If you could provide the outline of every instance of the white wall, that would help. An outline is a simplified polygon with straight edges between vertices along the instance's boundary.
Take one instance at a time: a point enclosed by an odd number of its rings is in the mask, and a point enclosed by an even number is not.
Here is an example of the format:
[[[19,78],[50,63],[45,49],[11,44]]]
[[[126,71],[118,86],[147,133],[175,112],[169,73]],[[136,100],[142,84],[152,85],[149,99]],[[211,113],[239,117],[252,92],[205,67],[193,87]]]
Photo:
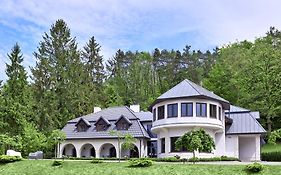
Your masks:
[[[227,135],[225,139],[226,153],[225,155],[230,157],[234,157],[238,158],[242,161],[260,161],[260,135],[258,134],[254,134],[256,135]]]
[[[238,158],[239,156],[239,150],[238,139],[238,135],[226,135],[225,140],[225,155],[229,157],[234,157]]]
[[[239,159],[242,161],[259,161],[260,159],[260,137],[259,135],[255,135],[253,136],[240,136],[239,139]]]

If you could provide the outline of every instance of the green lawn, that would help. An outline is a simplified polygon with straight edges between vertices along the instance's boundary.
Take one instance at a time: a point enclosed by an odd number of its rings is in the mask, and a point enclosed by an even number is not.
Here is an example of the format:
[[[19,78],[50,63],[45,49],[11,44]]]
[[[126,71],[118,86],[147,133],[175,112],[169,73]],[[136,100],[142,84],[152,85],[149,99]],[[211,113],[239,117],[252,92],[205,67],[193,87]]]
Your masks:
[[[190,175],[188,174],[195,175],[248,175],[244,170],[245,165],[200,165],[184,164],[162,163],[157,163],[150,167],[146,168],[129,168],[127,163],[109,163],[93,164],[88,161],[65,161],[63,167],[52,167],[51,165],[53,161],[49,160],[37,160],[39,161],[31,160],[26,160],[17,162],[4,165],[0,165],[0,175]],[[281,171],[281,166],[266,166],[265,170],[260,174],[267,175],[279,175]]]
[[[262,152],[281,152],[281,144],[280,143],[275,145],[267,144],[262,146],[261,151]]]

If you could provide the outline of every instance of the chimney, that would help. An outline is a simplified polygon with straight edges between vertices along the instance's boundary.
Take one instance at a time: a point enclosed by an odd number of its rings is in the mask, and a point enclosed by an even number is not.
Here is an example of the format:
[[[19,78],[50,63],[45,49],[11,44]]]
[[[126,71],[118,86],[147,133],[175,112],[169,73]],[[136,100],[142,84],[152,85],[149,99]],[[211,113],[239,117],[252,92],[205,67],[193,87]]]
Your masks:
[[[134,111],[135,112],[140,112],[140,105],[138,104],[136,105],[130,105],[130,109]]]
[[[93,113],[96,113],[102,110],[101,109],[100,107],[94,107],[94,109]]]

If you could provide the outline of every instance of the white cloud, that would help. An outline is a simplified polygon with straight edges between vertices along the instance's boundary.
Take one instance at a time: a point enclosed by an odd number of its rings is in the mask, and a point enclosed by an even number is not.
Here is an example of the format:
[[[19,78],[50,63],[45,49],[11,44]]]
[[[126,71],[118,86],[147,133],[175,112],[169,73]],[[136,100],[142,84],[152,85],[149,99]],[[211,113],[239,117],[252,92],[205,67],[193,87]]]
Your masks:
[[[25,1],[19,0],[0,0],[0,24],[12,28],[31,40],[35,43],[39,42],[43,33],[49,30],[50,26],[56,19],[63,18],[68,24],[71,29],[74,37],[76,35],[81,48],[93,34],[102,47],[102,52],[105,58],[111,57],[118,48],[125,49],[142,49],[151,50],[160,45],[165,45],[169,48],[177,47],[173,43],[185,35],[187,39],[191,37],[198,40],[191,42],[187,40],[182,46],[186,44],[196,45],[197,47],[221,45],[238,40],[248,39],[252,40],[256,37],[262,36],[268,30],[270,26],[275,26],[281,30],[281,12],[279,8],[281,5],[281,1],[275,0],[266,1],[264,0],[238,0],[234,1],[226,0],[217,0],[213,1],[203,0],[193,1],[189,0],[136,0],[132,1],[128,0],[85,0],[81,1],[77,0],[46,0],[42,1],[34,0]],[[25,46],[29,44],[27,40],[19,40]],[[25,54],[30,55],[28,59],[32,59],[31,55],[34,49]],[[164,44],[162,43],[157,44],[162,38],[166,39]],[[27,64],[34,64],[34,61],[27,61]],[[0,46],[5,44],[0,41]],[[36,44],[32,48],[36,49]],[[5,48],[4,51],[9,52]]]

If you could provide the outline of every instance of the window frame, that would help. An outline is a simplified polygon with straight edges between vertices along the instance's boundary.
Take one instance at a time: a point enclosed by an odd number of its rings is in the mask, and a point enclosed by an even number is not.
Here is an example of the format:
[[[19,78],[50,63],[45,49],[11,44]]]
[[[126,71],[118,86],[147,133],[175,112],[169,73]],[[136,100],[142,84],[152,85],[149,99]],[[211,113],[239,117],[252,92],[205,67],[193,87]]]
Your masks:
[[[219,112],[218,116],[220,121],[222,121],[222,110],[220,106],[218,107],[219,109],[218,114]]]
[[[183,102],[185,103],[181,103],[181,117],[193,117],[193,102]],[[184,104],[186,107],[186,112],[184,115],[183,111],[183,108]],[[188,115],[188,114],[190,111],[187,109],[189,109],[188,106],[191,105],[191,110],[191,115]]]
[[[217,105],[211,104],[209,104],[209,114],[210,118],[217,119]]]
[[[160,149],[160,153],[165,153],[165,138],[166,137],[160,139],[161,144],[160,142],[161,148]]]
[[[167,118],[173,118],[178,117],[178,103],[174,103],[172,104],[168,104],[167,107]],[[170,115],[170,109],[171,107],[171,111],[172,115]],[[174,115],[175,114],[177,115]]]
[[[156,108],[154,108],[153,111],[153,121],[156,121]]]
[[[196,101],[196,117],[207,117],[207,103],[197,102]],[[203,104],[205,107],[205,113],[203,110]],[[197,105],[199,105],[199,115],[198,112],[198,106]],[[203,115],[204,114],[206,115]]]
[[[158,106],[157,109],[157,120],[160,120],[165,118],[165,107],[163,104],[162,106]],[[160,108],[163,108],[163,116],[159,115],[161,114],[159,111]],[[161,110],[161,112],[162,112],[162,111]]]

